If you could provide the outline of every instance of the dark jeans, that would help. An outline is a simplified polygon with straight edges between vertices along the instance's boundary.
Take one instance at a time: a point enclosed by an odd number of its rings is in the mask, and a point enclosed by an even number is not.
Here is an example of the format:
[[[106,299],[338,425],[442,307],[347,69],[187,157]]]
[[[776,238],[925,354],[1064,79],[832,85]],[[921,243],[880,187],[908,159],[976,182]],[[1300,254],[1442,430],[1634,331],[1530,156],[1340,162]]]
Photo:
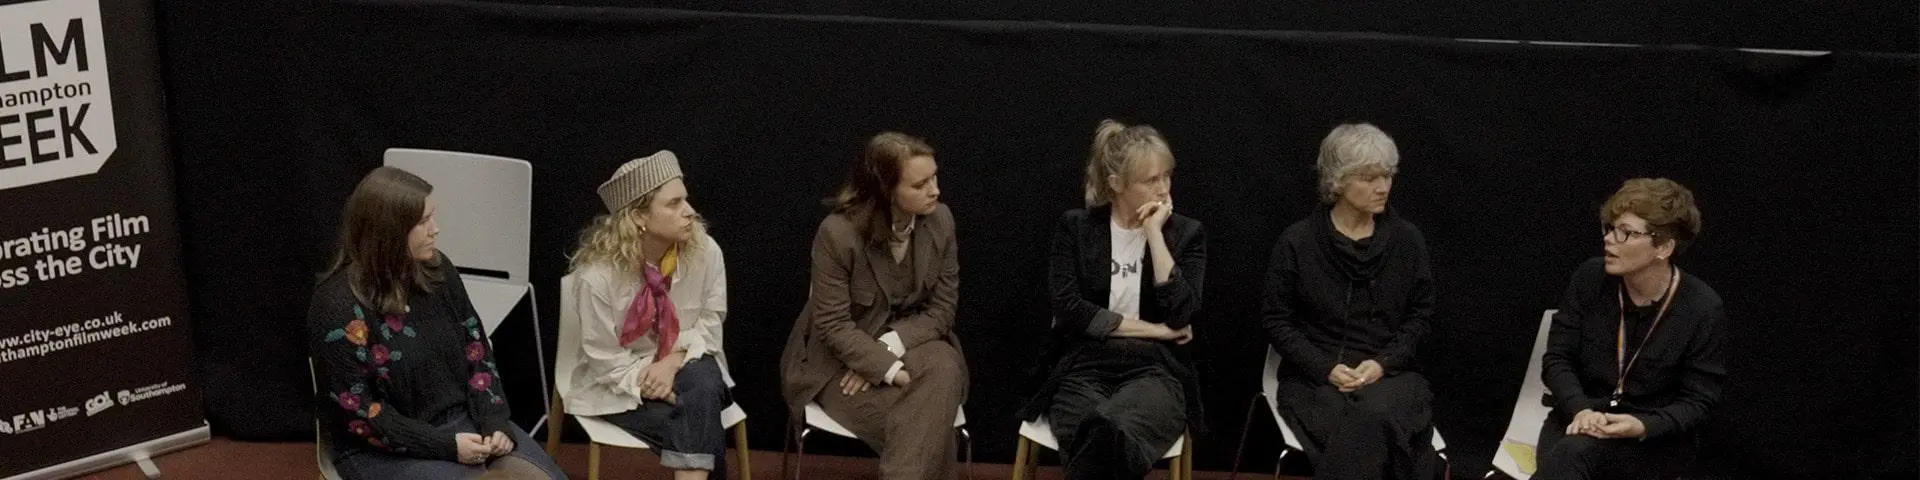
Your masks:
[[[534,439],[516,427],[509,433],[515,445],[515,450],[510,454],[483,465],[469,465],[448,461],[416,458],[367,449],[340,452],[335,461],[336,470],[344,480],[426,479],[435,480],[446,480],[475,478],[500,469],[503,461],[519,460],[531,464],[548,479],[558,480],[567,478],[562,470]],[[470,420],[464,418],[438,427],[450,438],[458,432],[476,432],[477,428]]]
[[[731,401],[717,361],[709,355],[689,363],[675,375],[674,389],[678,404],[655,401],[646,402],[633,410],[598,417],[622,428],[645,442],[659,454],[663,466],[676,470],[710,470],[710,478],[725,478],[726,430],[721,424],[721,414]]]

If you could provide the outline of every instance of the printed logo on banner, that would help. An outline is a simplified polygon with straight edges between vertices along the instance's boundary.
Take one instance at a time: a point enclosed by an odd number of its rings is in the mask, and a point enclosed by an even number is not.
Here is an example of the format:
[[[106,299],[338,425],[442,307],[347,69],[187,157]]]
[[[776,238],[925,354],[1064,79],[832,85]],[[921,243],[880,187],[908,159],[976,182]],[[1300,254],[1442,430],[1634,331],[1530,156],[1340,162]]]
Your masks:
[[[100,170],[117,145],[99,0],[45,0],[0,6],[0,190],[93,174]]]
[[[108,392],[102,391],[100,394],[90,399],[85,403],[86,411],[86,415],[90,417],[100,413],[114,406],[114,401]]]
[[[59,406],[35,410],[15,415],[9,418],[0,418],[0,433],[15,435],[23,434],[44,428],[50,423],[75,417],[80,415],[80,409],[66,406]]]
[[[117,394],[120,406],[125,406],[132,403],[179,392],[185,390],[186,384],[172,384],[168,382],[162,382],[156,384],[140,387],[131,391],[121,389]]]

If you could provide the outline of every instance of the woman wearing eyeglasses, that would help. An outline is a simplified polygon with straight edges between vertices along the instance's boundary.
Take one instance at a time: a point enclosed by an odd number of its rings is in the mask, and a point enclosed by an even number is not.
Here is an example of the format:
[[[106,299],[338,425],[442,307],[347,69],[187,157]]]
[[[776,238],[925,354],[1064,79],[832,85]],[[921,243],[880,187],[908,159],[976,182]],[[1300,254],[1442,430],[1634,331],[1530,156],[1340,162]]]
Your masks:
[[[1542,359],[1543,377],[1553,409],[1542,429],[1537,452],[1541,452],[1536,479],[1653,478],[1677,468],[1689,458],[1692,431],[1704,421],[1719,400],[1726,373],[1721,350],[1725,315],[1721,298],[1704,281],[1681,270],[1671,262],[1702,230],[1700,214],[1691,191],[1670,179],[1629,179],[1600,209],[1605,256],[1589,260],[1576,270],[1549,331],[1549,346]]]

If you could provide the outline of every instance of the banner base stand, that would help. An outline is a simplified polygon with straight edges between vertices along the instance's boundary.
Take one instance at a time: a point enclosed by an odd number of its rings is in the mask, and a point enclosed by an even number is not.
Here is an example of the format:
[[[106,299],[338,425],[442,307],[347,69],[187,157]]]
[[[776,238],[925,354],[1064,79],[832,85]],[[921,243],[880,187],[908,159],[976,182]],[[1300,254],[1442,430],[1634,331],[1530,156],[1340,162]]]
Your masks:
[[[156,464],[154,464],[150,456],[142,455],[136,458],[137,463],[145,477],[150,480],[161,478],[161,473]]]
[[[148,479],[159,478],[161,473],[151,458],[207,443],[210,439],[210,429],[204,422],[200,427],[56,465],[51,466],[6,479],[11,480],[62,478],[74,477],[130,463],[138,463]]]

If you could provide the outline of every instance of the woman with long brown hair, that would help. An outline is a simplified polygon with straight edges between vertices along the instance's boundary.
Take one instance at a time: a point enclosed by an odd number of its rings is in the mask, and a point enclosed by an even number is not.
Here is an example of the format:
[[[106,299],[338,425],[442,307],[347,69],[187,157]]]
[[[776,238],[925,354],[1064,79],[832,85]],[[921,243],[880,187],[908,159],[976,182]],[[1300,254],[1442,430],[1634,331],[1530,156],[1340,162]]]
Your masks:
[[[346,203],[339,251],[314,292],[308,315],[310,349],[329,407],[317,412],[335,454],[333,461],[342,477],[349,479],[565,478],[559,467],[511,422],[487,337],[452,262],[434,247],[438,232],[432,186],[417,176],[395,168],[381,166],[365,176]]]
[[[953,215],[941,201],[933,150],[924,140],[890,131],[873,137],[834,204],[834,212],[821,222],[812,246],[811,298],[797,319],[782,359],[783,392],[793,418],[804,418],[804,406],[814,402],[881,454],[880,477],[890,479],[949,479],[955,471],[954,418],[965,395],[968,375],[953,329],[959,284]]]

